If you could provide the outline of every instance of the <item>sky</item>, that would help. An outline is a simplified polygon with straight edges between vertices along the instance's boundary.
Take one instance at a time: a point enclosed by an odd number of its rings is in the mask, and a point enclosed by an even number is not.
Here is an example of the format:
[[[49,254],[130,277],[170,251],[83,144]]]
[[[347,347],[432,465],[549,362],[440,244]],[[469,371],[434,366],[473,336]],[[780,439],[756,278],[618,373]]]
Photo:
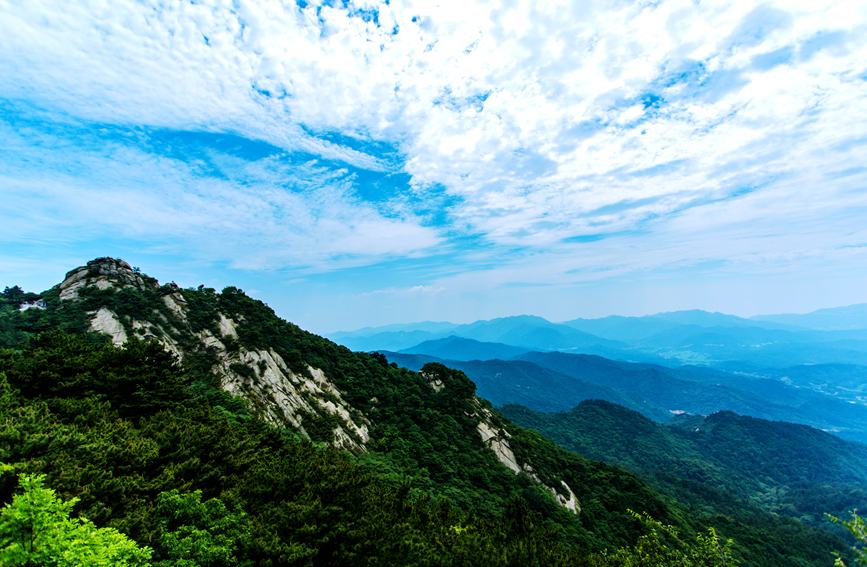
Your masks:
[[[38,292],[60,282],[66,272],[98,256],[121,257],[163,282],[214,287],[238,286],[302,327],[318,333],[421,320],[464,322],[530,313],[553,321],[698,308],[740,315],[801,312],[867,301],[867,2],[587,1],[387,2],[100,0],[0,0],[0,283]]]

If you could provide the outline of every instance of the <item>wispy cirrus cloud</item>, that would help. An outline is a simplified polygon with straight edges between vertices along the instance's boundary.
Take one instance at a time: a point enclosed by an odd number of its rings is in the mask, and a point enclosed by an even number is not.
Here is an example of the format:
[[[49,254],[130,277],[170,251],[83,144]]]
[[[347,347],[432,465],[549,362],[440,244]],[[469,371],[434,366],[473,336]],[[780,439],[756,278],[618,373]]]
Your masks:
[[[7,146],[1,151],[0,179],[3,183],[6,212],[13,213],[6,224],[10,241],[29,242],[41,239],[71,242],[112,237],[141,240],[153,251],[185,255],[247,269],[287,267],[318,270],[351,266],[377,258],[408,254],[436,245],[439,239],[432,230],[400,218],[389,217],[356,196],[353,186],[356,173],[340,161],[338,166],[309,154],[289,153],[268,145],[257,148],[229,136],[192,135],[181,132],[150,132],[71,126],[58,136],[53,125],[31,121],[25,127],[0,129]]]

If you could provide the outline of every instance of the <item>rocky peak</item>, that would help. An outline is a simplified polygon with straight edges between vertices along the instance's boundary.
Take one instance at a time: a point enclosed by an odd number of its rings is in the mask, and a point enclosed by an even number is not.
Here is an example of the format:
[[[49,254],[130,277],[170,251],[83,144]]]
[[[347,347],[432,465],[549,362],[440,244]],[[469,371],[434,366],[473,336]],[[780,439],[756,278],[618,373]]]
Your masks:
[[[115,345],[122,345],[132,336],[146,340],[155,340],[180,360],[191,354],[207,352],[214,362],[211,371],[223,389],[248,401],[255,412],[272,425],[288,428],[303,436],[310,437],[308,429],[315,430],[318,439],[357,453],[366,451],[365,444],[370,439],[368,429],[370,421],[343,399],[342,394],[321,369],[310,366],[293,370],[273,348],[252,348],[243,344],[236,329],[245,319],[234,313],[217,312],[213,326],[195,327],[190,320],[202,317],[188,303],[183,290],[173,283],[160,287],[157,280],[141,273],[122,260],[103,256],[69,272],[59,286],[60,300],[78,302],[87,296],[82,290],[93,287],[100,290],[129,288],[143,293],[134,312],[127,312],[123,302],[111,301],[101,305],[99,295],[87,302],[90,332],[107,335]],[[202,293],[188,289],[189,294]]]
[[[61,300],[77,300],[79,291],[85,287],[94,286],[99,289],[133,287],[143,291],[147,289],[155,289],[158,285],[157,281],[144,275],[144,277],[123,260],[110,257],[101,257],[88,262],[85,266],[82,266],[68,272],[64,280],[59,286]]]

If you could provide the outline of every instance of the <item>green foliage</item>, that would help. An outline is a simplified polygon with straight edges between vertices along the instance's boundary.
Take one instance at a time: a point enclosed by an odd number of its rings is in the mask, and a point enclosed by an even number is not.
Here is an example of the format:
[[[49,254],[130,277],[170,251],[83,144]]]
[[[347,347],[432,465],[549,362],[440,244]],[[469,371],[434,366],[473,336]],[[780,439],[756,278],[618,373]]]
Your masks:
[[[24,292],[16,285],[13,289],[7,287],[0,301],[0,348],[17,348],[25,344],[31,338],[44,331],[58,329],[74,333],[85,334],[87,330],[86,312],[81,304],[60,303],[58,290],[54,288],[39,295]],[[46,303],[45,310],[33,308],[19,311],[21,301],[34,299],[38,297]]]
[[[197,290],[183,290],[181,293],[189,308],[187,311],[187,320],[193,333],[197,333],[207,330],[219,337],[218,324],[220,319],[218,309],[218,299],[211,288],[206,289],[202,286]]]
[[[74,500],[74,513],[85,514],[100,526],[111,527],[151,546],[156,565],[288,565],[292,564],[447,565],[592,565],[590,552],[597,543],[583,522],[616,546],[642,534],[636,525],[627,530],[617,526],[625,520],[613,510],[628,498],[629,482],[617,499],[609,501],[613,480],[623,477],[616,469],[599,465],[602,476],[586,475],[587,492],[597,492],[606,512],[582,514],[580,520],[561,509],[526,476],[511,473],[490,457],[488,449],[475,453],[485,477],[472,477],[474,463],[452,448],[453,462],[440,457],[441,468],[462,463],[465,470],[436,483],[432,472],[409,467],[435,446],[414,448],[394,426],[381,442],[395,447],[396,458],[380,453],[394,474],[417,473],[393,484],[335,451],[292,438],[253,419],[231,421],[224,416],[227,407],[243,412],[225,393],[209,398],[225,406],[210,405],[207,396],[195,396],[182,367],[137,340],[122,347],[97,347],[80,338],[48,332],[20,352],[5,351],[0,361],[4,375],[0,380],[0,457],[31,474],[41,474],[52,487]],[[470,403],[446,388],[437,393],[420,378],[416,394],[421,405]],[[473,442],[478,439],[473,422],[466,415],[466,434],[455,417],[448,427]],[[123,396],[111,393],[133,379],[144,380]],[[454,444],[462,441],[423,436],[418,426],[419,441]],[[489,500],[459,507],[453,504],[476,494]],[[446,384],[467,385],[459,375],[444,376]],[[578,486],[583,469],[576,469],[570,480]],[[431,413],[430,426],[447,415]],[[456,482],[465,473],[475,484]],[[439,497],[421,491],[418,485],[440,493]],[[574,455],[571,466],[580,466],[585,461]],[[549,446],[550,458],[564,453]],[[658,502],[652,507],[665,513],[665,506]],[[515,434],[515,447],[526,446]],[[388,366],[386,372],[407,375]]]
[[[863,566],[867,566],[867,535],[867,524],[864,519],[859,516],[855,510],[850,513],[854,517],[850,520],[844,521],[830,515],[827,516],[835,523],[841,524],[851,535],[856,541],[858,545],[853,549],[854,555],[854,560]],[[839,555],[834,564],[840,567],[846,567]]]
[[[11,305],[17,308],[23,301],[27,300],[28,295],[18,285],[11,287],[6,286],[0,298],[1,303]],[[33,295],[35,298],[35,294],[28,294]]]
[[[72,499],[65,502],[52,490],[44,486],[45,475],[24,475],[19,476],[19,487],[22,492],[14,496],[12,502],[5,505],[0,515],[0,565],[9,566],[71,567],[148,566],[152,551],[148,547],[141,548],[123,534],[112,528],[99,528],[84,518],[69,517],[78,499]],[[5,472],[12,469],[8,466],[0,464]]]
[[[98,349],[77,337],[54,329],[31,340],[24,357],[11,356],[8,352],[0,361],[0,371],[5,371],[9,380],[27,398],[44,398],[91,397],[109,402],[120,417],[133,417],[152,413],[183,404],[191,397],[186,388],[190,379],[183,374],[175,358],[154,341],[141,341],[133,337],[121,348],[108,344]]]
[[[142,344],[96,347],[79,338],[49,333],[19,353],[5,351],[1,367],[9,374],[0,378],[0,457],[31,474],[41,474],[61,494],[78,497],[74,512],[88,515],[97,525],[114,528],[153,547],[156,564],[233,564],[284,565],[301,562],[313,565],[366,563],[371,564],[441,565],[460,560],[476,564],[504,565],[531,552],[540,563],[558,564],[551,554],[573,557],[582,550],[568,551],[541,518],[529,523],[542,527],[520,533],[511,552],[499,549],[501,543],[515,534],[502,532],[499,514],[487,521],[455,506],[445,499],[411,494],[411,487],[389,487],[343,455],[291,437],[254,419],[232,423],[207,403],[207,398],[185,393],[183,371],[171,358],[155,357]],[[146,380],[141,388],[156,390],[141,403],[130,403],[97,386],[105,362],[126,355],[132,363],[118,366],[113,377],[122,384],[142,369],[164,378],[164,388]],[[78,377],[79,388],[66,387],[68,376]],[[19,386],[26,386],[32,397],[25,396]]]
[[[239,375],[248,380],[254,380],[256,377],[255,371],[249,366],[245,364],[241,363],[230,363],[230,369]]]
[[[655,423],[635,412],[605,401],[593,400],[584,402],[568,412],[542,414],[514,404],[499,408],[506,416],[524,426],[533,428],[567,449],[591,458],[622,465],[635,472],[645,483],[694,512],[709,517],[722,513],[744,526],[738,530],[763,531],[781,555],[794,547],[819,549],[835,543],[820,532],[798,528],[795,536],[781,537],[766,532],[790,531],[788,525],[780,516],[787,515],[806,525],[828,529],[842,537],[846,532],[824,519],[824,511],[837,512],[867,504],[867,447],[800,425],[768,421],[719,412],[706,417],[692,416],[676,418],[677,427]],[[791,546],[792,537],[804,543],[798,546]],[[821,553],[811,553],[810,557],[821,557]]]
[[[240,508],[231,513],[219,498],[214,498],[201,502],[202,492],[199,490],[192,493],[181,493],[176,489],[158,495],[156,505],[155,518],[158,529],[160,545],[165,551],[166,559],[156,563],[156,567],[190,567],[233,566],[239,563],[236,554],[239,542],[248,529],[246,515]]]
[[[680,538],[677,530],[654,519],[647,514],[640,514],[630,511],[633,516],[650,526],[651,530],[649,534],[641,536],[634,547],[621,549],[603,561],[603,565],[614,567],[717,567],[736,565],[737,561],[733,557],[731,547],[733,543],[730,539],[723,546],[713,528],[709,528],[707,535],[697,534],[695,545],[689,545]]]

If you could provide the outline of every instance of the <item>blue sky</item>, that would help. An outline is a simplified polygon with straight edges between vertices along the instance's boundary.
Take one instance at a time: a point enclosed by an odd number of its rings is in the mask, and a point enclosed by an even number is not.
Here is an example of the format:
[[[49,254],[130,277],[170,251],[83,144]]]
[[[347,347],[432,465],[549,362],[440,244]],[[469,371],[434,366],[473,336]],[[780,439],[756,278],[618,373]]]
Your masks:
[[[555,320],[697,308],[743,315],[798,312],[867,301],[867,4],[858,1],[782,3],[664,1],[614,2],[290,2],[277,0],[0,2],[0,283],[38,291],[59,282],[65,272],[99,255],[122,257],[164,282],[242,287],[303,327],[319,333],[399,322],[442,319],[457,322],[527,313]]]

